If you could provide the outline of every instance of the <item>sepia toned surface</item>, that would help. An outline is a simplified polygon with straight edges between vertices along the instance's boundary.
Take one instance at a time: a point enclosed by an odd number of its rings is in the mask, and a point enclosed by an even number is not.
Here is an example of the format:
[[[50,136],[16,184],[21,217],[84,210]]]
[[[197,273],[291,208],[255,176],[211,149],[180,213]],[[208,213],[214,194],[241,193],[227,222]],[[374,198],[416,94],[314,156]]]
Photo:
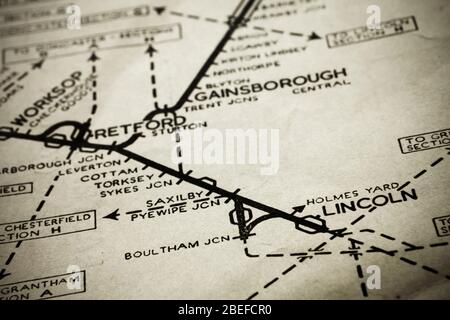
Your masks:
[[[447,0],[418,1],[304,0],[83,1],[0,1],[0,45],[3,53],[0,80],[0,299],[450,299],[450,155],[449,62],[450,8]],[[234,138],[250,139],[253,133],[258,145],[245,149],[244,161],[235,160],[234,148],[226,148]],[[366,25],[380,18],[374,30]]]

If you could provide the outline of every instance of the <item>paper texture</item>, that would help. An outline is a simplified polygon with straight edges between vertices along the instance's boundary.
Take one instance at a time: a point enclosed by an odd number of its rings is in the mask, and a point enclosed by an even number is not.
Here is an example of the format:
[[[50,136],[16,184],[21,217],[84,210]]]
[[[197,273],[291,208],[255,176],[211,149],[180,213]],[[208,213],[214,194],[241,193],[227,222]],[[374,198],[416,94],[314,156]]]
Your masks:
[[[0,105],[0,299],[446,299],[450,298],[450,123],[449,96],[450,8],[447,0],[378,0],[299,0],[91,1],[0,1],[0,34],[2,54]]]

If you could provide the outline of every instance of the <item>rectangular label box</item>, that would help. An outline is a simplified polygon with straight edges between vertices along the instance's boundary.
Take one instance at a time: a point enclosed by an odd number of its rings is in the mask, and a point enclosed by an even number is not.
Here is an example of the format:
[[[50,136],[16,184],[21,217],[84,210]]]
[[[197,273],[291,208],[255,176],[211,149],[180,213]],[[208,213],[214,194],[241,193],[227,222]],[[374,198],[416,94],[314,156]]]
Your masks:
[[[49,2],[55,0],[0,0],[0,8],[13,7],[15,7],[29,4],[34,5],[40,5],[38,4]]]
[[[415,152],[428,150],[448,146],[450,146],[450,129],[444,129],[436,131],[430,132],[415,135],[399,138],[398,141],[401,151],[404,154]]]
[[[66,17],[58,19],[42,21],[25,24],[16,25],[0,28],[0,38],[17,36],[21,36],[34,33],[54,31],[68,28],[68,19]],[[80,17],[80,23],[81,27],[91,24],[94,24],[108,22],[120,19],[148,16],[150,12],[150,9],[148,5],[137,6],[137,7],[117,9],[116,10],[100,12],[88,14],[82,14]]]
[[[388,21],[380,22],[380,29],[370,29],[366,26],[356,28],[338,32],[327,34],[326,37],[327,44],[329,48],[333,48],[369,41],[402,34],[418,30],[418,26],[414,16],[410,16],[408,17],[392,19]]]
[[[33,183],[31,182],[27,182],[25,183],[21,183],[8,185],[4,185],[0,186],[0,197],[13,196],[15,195],[28,194],[33,192]]]
[[[433,221],[437,235],[440,237],[449,236],[450,234],[450,215],[446,216],[445,216],[433,218]]]
[[[21,46],[5,48],[2,53],[3,65],[28,62],[35,62],[43,57],[50,58],[70,56],[83,53],[87,53],[92,50],[91,46],[95,46],[97,51],[120,48],[146,45],[145,39],[153,38],[152,43],[160,43],[177,40],[181,39],[182,34],[180,24],[172,24],[157,26],[132,28],[102,33],[98,33],[84,36],[47,42],[43,42]]]
[[[0,286],[0,300],[43,300],[86,292],[86,274],[85,270],[75,272],[35,279],[1,285]]]
[[[67,16],[66,9],[68,4],[65,5],[56,6],[38,7],[34,7],[30,9],[0,12],[0,24],[12,23],[23,22],[28,22],[29,20],[47,18],[57,16]]]
[[[63,235],[96,229],[96,211],[93,210],[73,213],[62,215],[30,220],[15,222],[0,224],[0,244],[10,243],[20,241],[24,241]]]

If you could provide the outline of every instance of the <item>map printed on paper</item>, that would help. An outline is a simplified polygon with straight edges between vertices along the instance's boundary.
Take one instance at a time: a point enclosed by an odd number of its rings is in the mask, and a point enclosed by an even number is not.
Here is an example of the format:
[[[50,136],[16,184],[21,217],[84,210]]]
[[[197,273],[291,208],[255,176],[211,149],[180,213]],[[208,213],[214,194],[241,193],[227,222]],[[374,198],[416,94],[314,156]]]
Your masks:
[[[111,1],[0,0],[0,300],[72,299],[450,299],[450,114],[449,101],[450,3],[445,0],[223,0]]]

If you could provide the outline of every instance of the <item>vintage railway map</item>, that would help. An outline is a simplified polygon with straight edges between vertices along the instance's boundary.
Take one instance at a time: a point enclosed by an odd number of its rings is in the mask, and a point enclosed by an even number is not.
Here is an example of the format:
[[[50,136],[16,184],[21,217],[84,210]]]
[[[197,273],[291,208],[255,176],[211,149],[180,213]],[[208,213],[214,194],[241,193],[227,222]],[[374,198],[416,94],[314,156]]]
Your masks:
[[[450,2],[445,0],[225,0],[109,1],[1,0],[0,5],[0,37],[2,65],[0,76],[0,299],[436,299],[450,299],[450,114],[449,103]]]

